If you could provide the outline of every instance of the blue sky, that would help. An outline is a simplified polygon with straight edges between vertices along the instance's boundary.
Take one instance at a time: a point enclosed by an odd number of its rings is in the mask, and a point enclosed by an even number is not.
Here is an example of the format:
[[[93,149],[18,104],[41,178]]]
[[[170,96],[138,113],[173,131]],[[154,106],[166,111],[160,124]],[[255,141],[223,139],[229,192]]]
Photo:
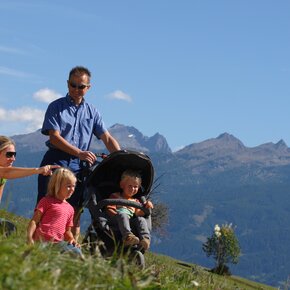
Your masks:
[[[0,134],[9,136],[30,132],[40,128],[47,105],[52,99],[65,95],[67,91],[66,82],[69,70],[76,65],[85,65],[92,71],[92,87],[86,97],[91,102],[101,111],[107,127],[117,123],[135,127],[146,136],[151,136],[158,132],[164,136],[173,150],[192,143],[200,142],[226,132],[238,137],[248,148],[269,142],[277,142],[282,138],[290,147],[290,1],[248,0],[144,0],[84,1],[18,0],[0,1]]]

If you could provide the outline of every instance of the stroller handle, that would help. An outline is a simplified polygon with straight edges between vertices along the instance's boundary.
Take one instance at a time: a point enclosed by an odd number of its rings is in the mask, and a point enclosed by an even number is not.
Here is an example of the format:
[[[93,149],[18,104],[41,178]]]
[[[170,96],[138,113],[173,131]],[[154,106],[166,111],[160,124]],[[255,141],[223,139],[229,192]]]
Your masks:
[[[100,158],[105,159],[108,155],[105,153],[94,153],[95,156]]]
[[[133,201],[121,199],[104,199],[97,203],[96,209],[99,210],[100,210],[109,205],[117,205],[135,207],[133,208],[141,209],[144,213],[144,215],[145,217],[151,215],[151,209],[149,209],[144,206],[140,203]]]

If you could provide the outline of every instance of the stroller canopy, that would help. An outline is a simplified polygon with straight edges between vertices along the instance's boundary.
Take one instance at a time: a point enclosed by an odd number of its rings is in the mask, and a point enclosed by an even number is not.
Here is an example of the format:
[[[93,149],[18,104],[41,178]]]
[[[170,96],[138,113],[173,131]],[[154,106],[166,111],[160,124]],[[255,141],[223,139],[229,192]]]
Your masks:
[[[150,192],[153,181],[154,175],[154,169],[150,159],[147,155],[141,152],[134,151],[130,150],[120,150],[109,155],[104,159],[95,167],[90,175],[87,180],[87,186],[95,189],[98,193],[102,195],[102,198],[107,198],[111,193],[119,190],[119,184],[121,175],[125,170],[129,169],[138,171],[141,175],[142,179],[142,182],[140,190],[137,195],[146,195]]]

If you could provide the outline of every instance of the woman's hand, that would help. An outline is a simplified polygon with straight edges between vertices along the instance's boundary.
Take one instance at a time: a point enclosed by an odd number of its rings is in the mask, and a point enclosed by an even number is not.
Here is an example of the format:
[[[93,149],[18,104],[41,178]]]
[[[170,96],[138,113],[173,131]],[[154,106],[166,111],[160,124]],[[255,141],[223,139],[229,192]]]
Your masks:
[[[45,176],[49,176],[52,175],[53,171],[53,169],[56,169],[61,167],[58,165],[47,165],[39,168],[38,167],[39,173],[40,174],[41,174]]]

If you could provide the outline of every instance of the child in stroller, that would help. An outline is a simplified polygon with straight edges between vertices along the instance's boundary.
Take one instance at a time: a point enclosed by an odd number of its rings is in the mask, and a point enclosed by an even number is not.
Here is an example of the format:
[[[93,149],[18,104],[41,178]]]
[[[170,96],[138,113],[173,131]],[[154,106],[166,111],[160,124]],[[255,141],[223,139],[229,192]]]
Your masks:
[[[150,245],[150,234],[147,223],[144,217],[144,213],[142,209],[136,208],[131,206],[115,205],[107,205],[107,212],[113,222],[117,224],[122,236],[125,247],[126,246],[140,245],[141,249],[147,250]],[[137,194],[142,182],[142,178],[140,174],[136,171],[128,169],[124,171],[121,176],[120,185],[121,192],[112,193],[109,198],[129,200],[139,202],[137,199],[134,199],[134,195]],[[136,224],[138,237],[132,233],[130,223],[131,225],[131,221]],[[153,208],[152,201],[146,200],[143,205],[147,208]]]
[[[143,153],[130,150],[122,150],[110,154],[98,164],[94,166],[91,173],[86,180],[84,190],[86,198],[88,202],[87,206],[91,215],[91,223],[87,230],[83,241],[89,247],[91,254],[95,254],[98,250],[104,256],[110,256],[117,250],[127,250],[137,258],[136,262],[144,268],[145,262],[143,254],[150,244],[151,218],[151,213],[152,203],[148,201],[151,191],[151,187],[153,182],[154,170],[150,158]],[[115,218],[112,218],[113,213],[107,213],[121,207],[135,208],[134,213],[139,212],[146,225],[147,230],[147,234],[140,235],[138,231],[138,222],[140,222],[140,217],[134,217],[130,219],[130,226],[132,234],[136,237],[133,242],[126,239],[129,232],[123,232],[123,237]],[[134,201],[122,198],[116,198],[118,194],[113,194],[123,192],[120,186],[124,188],[124,181],[133,171],[135,175],[134,181],[138,180],[136,194],[134,191]],[[140,178],[135,176],[137,171]],[[123,173],[123,181],[120,180]],[[149,239],[144,241],[144,238]]]

